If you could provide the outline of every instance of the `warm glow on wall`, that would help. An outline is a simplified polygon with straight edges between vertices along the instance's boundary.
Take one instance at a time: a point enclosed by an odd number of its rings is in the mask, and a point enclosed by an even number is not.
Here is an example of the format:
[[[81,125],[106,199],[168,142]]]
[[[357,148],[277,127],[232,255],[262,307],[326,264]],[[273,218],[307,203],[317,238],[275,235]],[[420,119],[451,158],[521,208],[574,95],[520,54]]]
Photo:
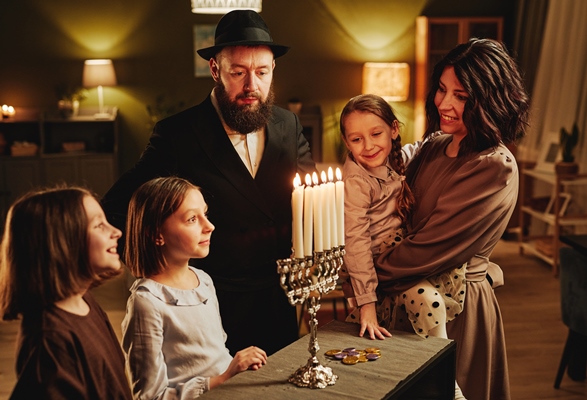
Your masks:
[[[32,0],[31,6],[42,20],[60,32],[52,34],[49,39],[54,47],[53,52],[63,57],[81,59],[88,57],[109,57],[124,58],[142,50],[135,42],[129,43],[129,38],[137,34],[139,28],[153,12],[153,8],[158,7],[160,3],[153,1],[134,2],[107,0],[106,2],[98,1],[52,1]]]
[[[349,46],[357,45],[356,49],[350,50],[359,60],[387,60],[406,59],[404,54],[413,52],[413,45],[411,38],[415,17],[423,13],[425,6],[431,1],[423,0],[362,0],[358,1],[326,0],[321,0],[317,3],[324,8],[326,14],[336,25],[336,29],[340,30],[342,38],[347,37],[348,41],[333,42],[329,45],[338,49],[343,57],[349,52]]]
[[[408,63],[386,63],[366,62],[363,67],[363,76],[362,93],[369,93],[378,95],[389,101],[405,101],[409,98],[410,78],[410,71]]]

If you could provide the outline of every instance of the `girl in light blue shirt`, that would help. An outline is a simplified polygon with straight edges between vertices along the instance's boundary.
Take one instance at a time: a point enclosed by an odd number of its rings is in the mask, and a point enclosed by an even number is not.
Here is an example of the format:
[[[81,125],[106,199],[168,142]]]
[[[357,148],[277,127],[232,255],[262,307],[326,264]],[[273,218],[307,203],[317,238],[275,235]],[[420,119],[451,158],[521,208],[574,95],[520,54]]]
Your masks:
[[[152,180],[142,185],[134,194],[130,202],[126,231],[126,264],[138,279],[132,285],[125,318],[122,324],[124,350],[130,375],[133,394],[136,399],[182,399],[193,398],[217,386],[233,376],[248,369],[256,370],[266,363],[265,351],[253,346],[238,352],[232,357],[225,345],[227,336],[222,326],[217,297],[212,279],[206,272],[189,265],[189,259],[207,257],[209,250],[211,234],[214,227],[207,218],[207,206],[198,187],[181,178],[166,177]]]

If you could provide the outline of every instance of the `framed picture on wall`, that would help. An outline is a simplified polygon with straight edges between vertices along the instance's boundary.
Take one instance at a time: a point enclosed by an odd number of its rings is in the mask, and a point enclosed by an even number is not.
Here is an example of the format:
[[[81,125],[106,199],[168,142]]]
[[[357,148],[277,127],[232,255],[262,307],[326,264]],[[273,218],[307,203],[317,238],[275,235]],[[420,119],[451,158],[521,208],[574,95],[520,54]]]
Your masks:
[[[208,61],[205,60],[197,54],[197,50],[203,48],[214,46],[215,24],[197,24],[193,26],[194,57],[195,77],[211,77]]]
[[[556,132],[551,132],[546,134],[543,143],[539,157],[535,169],[542,172],[553,173],[555,172],[555,163],[561,159],[561,154],[559,140],[559,134]]]

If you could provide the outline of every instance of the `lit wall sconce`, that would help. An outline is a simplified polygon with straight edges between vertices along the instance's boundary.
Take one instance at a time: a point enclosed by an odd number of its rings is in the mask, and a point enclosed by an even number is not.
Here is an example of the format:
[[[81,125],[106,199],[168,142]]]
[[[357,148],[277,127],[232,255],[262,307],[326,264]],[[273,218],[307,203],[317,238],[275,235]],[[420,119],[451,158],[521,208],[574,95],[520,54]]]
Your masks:
[[[84,64],[83,77],[83,87],[97,87],[98,91],[99,108],[99,112],[93,116],[97,119],[109,119],[110,115],[105,108],[103,98],[103,86],[115,86],[117,82],[112,60],[106,59],[95,59],[91,60],[86,60]]]
[[[388,101],[405,101],[409,98],[410,78],[410,73],[409,64],[405,63],[390,63],[368,62],[363,65],[363,71],[362,94],[370,93],[378,95]]]
[[[15,109],[13,106],[9,106],[5,104],[1,106],[2,118],[7,118],[14,117],[16,113]]]
[[[259,13],[262,9],[262,0],[191,0],[192,12],[198,14],[224,14],[237,9],[247,9],[255,11]]]

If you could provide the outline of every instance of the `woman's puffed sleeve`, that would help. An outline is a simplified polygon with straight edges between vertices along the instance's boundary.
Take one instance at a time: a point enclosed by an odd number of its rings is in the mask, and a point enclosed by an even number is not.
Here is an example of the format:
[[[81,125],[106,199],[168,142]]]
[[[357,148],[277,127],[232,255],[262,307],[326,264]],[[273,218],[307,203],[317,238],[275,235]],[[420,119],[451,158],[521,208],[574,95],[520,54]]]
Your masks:
[[[427,216],[416,223],[402,243],[395,250],[382,253],[377,260],[380,285],[390,292],[395,293],[403,291],[411,287],[417,280],[449,270],[470,260],[477,254],[488,256],[485,252],[490,251],[499,238],[515,205],[518,189],[518,176],[514,159],[504,152],[496,151],[489,154],[483,154],[466,163],[448,178],[443,190],[439,195],[435,206]]]

